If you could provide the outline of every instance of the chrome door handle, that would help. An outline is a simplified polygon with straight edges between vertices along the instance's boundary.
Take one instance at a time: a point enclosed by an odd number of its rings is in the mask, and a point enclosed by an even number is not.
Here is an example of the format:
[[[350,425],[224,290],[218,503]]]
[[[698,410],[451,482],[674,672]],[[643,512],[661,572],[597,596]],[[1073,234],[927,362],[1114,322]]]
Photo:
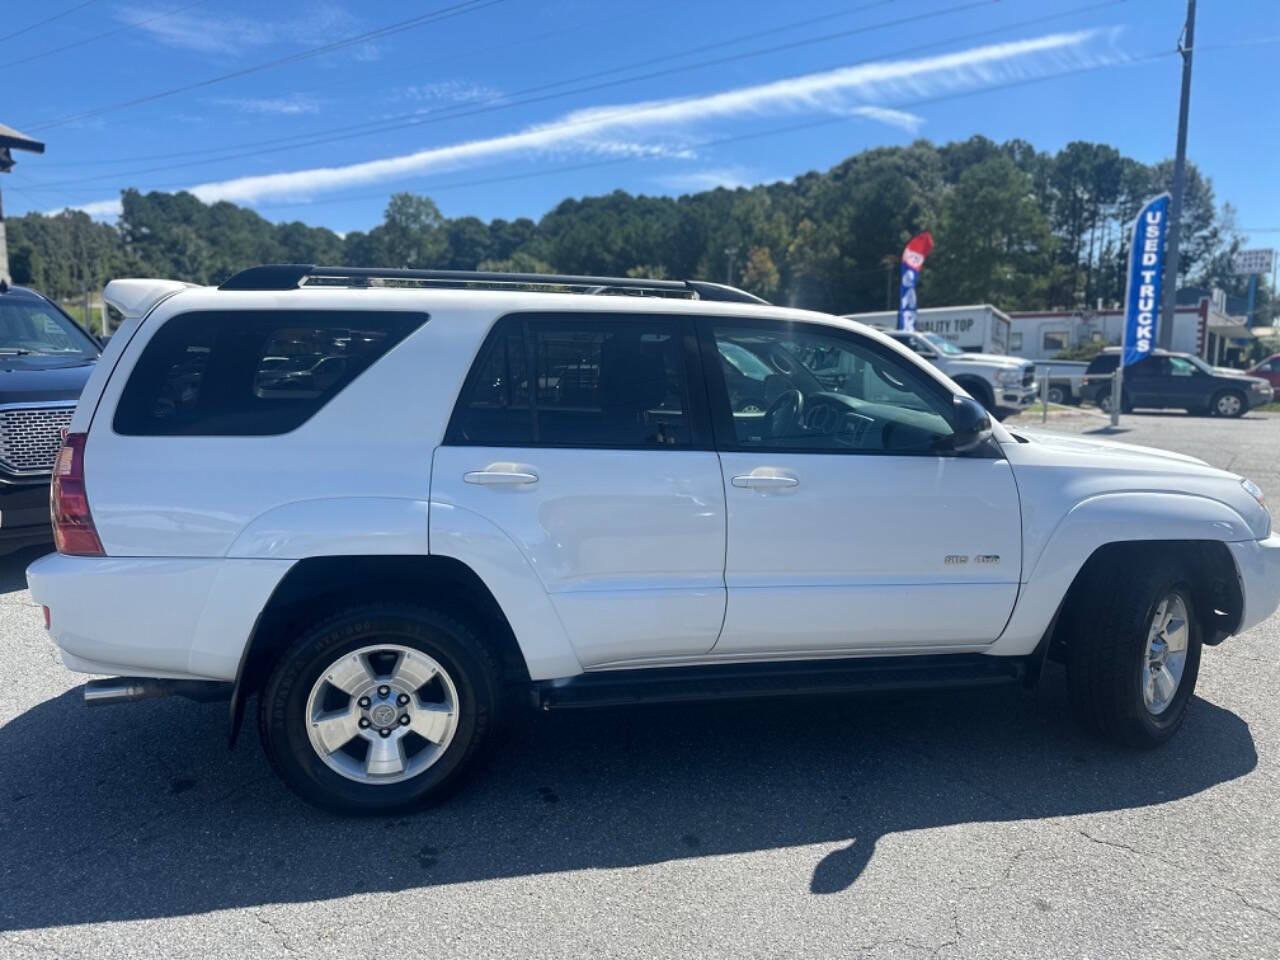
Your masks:
[[[536,473],[515,470],[493,469],[466,472],[463,478],[465,482],[480,485],[524,485],[536,483],[539,479]]]
[[[768,490],[789,488],[797,486],[799,482],[798,478],[784,475],[760,475],[751,474],[732,477],[731,482],[734,487]]]

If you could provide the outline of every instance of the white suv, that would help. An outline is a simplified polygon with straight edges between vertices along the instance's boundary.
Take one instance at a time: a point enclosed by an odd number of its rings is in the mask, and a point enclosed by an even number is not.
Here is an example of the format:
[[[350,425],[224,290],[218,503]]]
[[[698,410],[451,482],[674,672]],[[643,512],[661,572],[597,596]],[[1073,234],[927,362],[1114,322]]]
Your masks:
[[[69,669],[119,678],[89,682],[85,699],[96,704],[170,694],[231,701],[232,740],[252,694],[267,755],[285,781],[307,799],[333,809],[374,812],[423,804],[455,782],[517,693],[546,709],[636,702],[1035,681],[1046,657],[1065,662],[1076,715],[1096,731],[1138,746],[1163,742],[1181,725],[1205,646],[1261,622],[1280,604],[1280,546],[1257,486],[1189,457],[1124,445],[1008,433],[940,372],[882,334],[836,317],[769,306],[733,289],[691,282],[282,266],[252,268],[214,290],[158,281],[113,281],[105,295],[126,318],[84,390],[57,464],[52,504],[59,551],[30,566],[29,585]]]

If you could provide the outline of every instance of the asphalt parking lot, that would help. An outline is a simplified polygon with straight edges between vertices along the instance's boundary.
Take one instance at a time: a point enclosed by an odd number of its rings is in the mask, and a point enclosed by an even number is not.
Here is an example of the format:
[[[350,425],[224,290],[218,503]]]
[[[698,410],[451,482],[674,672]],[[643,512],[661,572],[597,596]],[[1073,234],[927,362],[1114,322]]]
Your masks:
[[[407,818],[350,821],[318,813],[293,798],[269,771],[251,729],[235,753],[226,750],[225,706],[153,701],[89,711],[42,630],[22,577],[30,553],[0,563],[0,957],[482,957],[1276,957],[1280,952],[1280,617],[1205,654],[1197,698],[1182,733],[1163,750],[1137,754],[1098,744],[1070,726],[1061,676],[1053,671],[1035,696],[1013,691],[520,716],[474,778],[445,806]],[[1252,477],[1280,504],[1280,417],[1257,414],[1232,422],[1167,415],[1127,415],[1119,439],[1180,450]],[[1106,427],[1095,414],[1052,417],[1048,428],[1083,433]]]

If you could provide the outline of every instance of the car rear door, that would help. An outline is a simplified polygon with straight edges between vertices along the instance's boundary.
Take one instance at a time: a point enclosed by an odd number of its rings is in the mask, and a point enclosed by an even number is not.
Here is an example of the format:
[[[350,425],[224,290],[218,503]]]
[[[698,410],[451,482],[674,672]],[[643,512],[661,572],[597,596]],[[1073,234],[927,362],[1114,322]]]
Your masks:
[[[1168,358],[1163,355],[1148,355],[1134,364],[1126,368],[1123,375],[1123,386],[1129,397],[1133,407],[1161,407],[1167,405],[1168,389]]]
[[[584,666],[704,654],[715,644],[724,615],[725,500],[717,455],[713,448],[692,322],[674,316],[533,313],[502,318],[488,337],[469,376],[433,465],[432,502],[477,513],[503,531],[521,552],[546,589]]]
[[[728,506],[726,573],[729,606],[715,654],[777,656],[841,651],[895,653],[982,647],[1001,633],[1017,596],[1021,557],[1020,504],[1010,465],[993,450],[982,456],[956,456],[946,452],[953,399],[945,387],[890,349],[854,331],[822,324],[710,319],[700,321],[700,337]],[[786,381],[763,415],[731,410],[721,371],[726,343],[752,352]]]

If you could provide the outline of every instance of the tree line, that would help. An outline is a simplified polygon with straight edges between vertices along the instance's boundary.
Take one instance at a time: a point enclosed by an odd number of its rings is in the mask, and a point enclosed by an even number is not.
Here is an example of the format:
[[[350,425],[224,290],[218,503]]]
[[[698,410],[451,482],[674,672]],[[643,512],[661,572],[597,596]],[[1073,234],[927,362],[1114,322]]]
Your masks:
[[[404,192],[391,196],[381,224],[365,232],[338,233],[298,222],[274,224],[251,210],[226,202],[205,204],[189,193],[123,191],[121,215],[115,224],[96,223],[83,213],[31,214],[6,220],[13,279],[64,299],[120,276],[156,276],[214,285],[245,266],[278,262],[711,279],[733,283],[777,303],[843,313],[891,308],[896,301],[898,256],[905,242],[920,230],[932,231],[937,245],[921,276],[921,305],[990,302],[1007,310],[1116,305],[1124,295],[1128,226],[1146,198],[1170,187],[1172,163],[1143,164],[1104,144],[1074,142],[1052,155],[1019,139],[1000,144],[975,137],[938,146],[922,139],[908,146],[866,149],[826,171],[750,188],[720,188],[673,198],[623,193],[563,201],[540,219],[444,218],[431,198]],[[1217,206],[1211,181],[1189,164],[1184,199],[1180,283],[1220,287],[1239,295],[1245,280],[1230,274],[1230,256],[1241,244],[1230,205]],[[1273,314],[1269,289],[1262,289],[1259,318]]]

